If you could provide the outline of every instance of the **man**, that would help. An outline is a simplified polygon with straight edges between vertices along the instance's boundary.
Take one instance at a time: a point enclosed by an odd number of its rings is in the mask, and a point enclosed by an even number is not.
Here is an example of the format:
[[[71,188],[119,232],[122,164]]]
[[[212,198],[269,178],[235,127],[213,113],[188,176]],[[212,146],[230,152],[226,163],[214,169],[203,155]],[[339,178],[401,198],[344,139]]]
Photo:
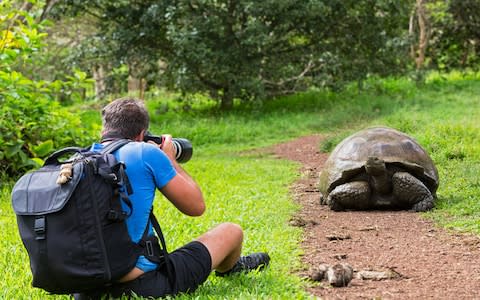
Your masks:
[[[149,116],[143,102],[130,98],[122,98],[111,103],[102,110],[103,139],[101,144],[97,143],[92,146],[92,151],[99,151],[108,143],[115,139],[126,138],[134,141],[122,147],[114,153],[118,161],[124,162],[133,192],[129,197],[133,207],[131,216],[126,221],[129,234],[134,242],[139,242],[147,226],[153,235],[149,217],[157,188],[178,209],[183,213],[190,216],[201,216],[205,210],[205,203],[199,186],[175,160],[175,152],[171,135],[164,135],[162,144],[158,145],[153,142],[144,143],[144,137],[149,125]],[[222,223],[186,245],[169,254],[173,276],[169,280],[165,264],[159,265],[150,261],[145,256],[140,256],[135,267],[109,289],[104,291],[96,291],[89,295],[82,295],[78,298],[98,297],[102,293],[116,297],[134,292],[138,296],[150,297],[159,297],[185,292],[192,292],[207,279],[212,270],[216,270],[217,277],[264,268],[270,259],[267,253],[255,253],[248,256],[240,257],[243,238],[242,228],[234,223]]]

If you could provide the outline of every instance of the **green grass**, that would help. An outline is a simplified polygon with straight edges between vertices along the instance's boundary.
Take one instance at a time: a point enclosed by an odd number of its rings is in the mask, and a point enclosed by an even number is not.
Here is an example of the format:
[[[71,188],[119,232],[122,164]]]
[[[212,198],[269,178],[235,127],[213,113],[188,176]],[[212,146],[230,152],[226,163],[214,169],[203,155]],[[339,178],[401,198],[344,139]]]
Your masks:
[[[299,208],[292,200],[289,187],[296,178],[299,165],[258,154],[244,154],[246,150],[270,145],[306,134],[323,133],[326,138],[320,148],[328,152],[343,138],[357,130],[373,125],[387,125],[406,132],[419,141],[431,155],[441,173],[437,209],[423,215],[434,220],[440,225],[458,231],[480,234],[480,180],[477,176],[480,172],[480,126],[476,120],[480,119],[480,78],[476,75],[449,74],[448,76],[432,75],[425,85],[417,86],[406,79],[373,80],[366,82],[364,91],[359,92],[353,87],[339,93],[314,91],[253,105],[239,104],[232,113],[221,114],[211,109],[212,103],[205,99],[195,104],[189,112],[177,112],[178,103],[169,98],[157,98],[149,101],[148,106],[152,116],[152,131],[157,134],[166,133],[191,139],[194,145],[194,158],[185,167],[202,187],[207,203],[207,212],[200,218],[185,217],[160,196],[155,207],[170,249],[176,248],[221,222],[230,221],[240,224],[245,230],[244,252],[267,251],[272,255],[272,266],[265,272],[230,278],[217,278],[213,276],[192,295],[180,295],[178,299],[305,299],[310,297],[304,292],[305,283],[293,273],[296,269],[309,267],[300,265],[301,230],[288,225],[288,220]],[[31,277],[27,257],[17,233],[15,218],[10,206],[10,183],[5,183],[0,187],[1,269],[4,275],[0,284],[0,299],[44,299],[46,294],[39,290],[30,288]],[[99,113],[83,108],[80,115],[87,127],[93,131],[98,129]],[[67,299],[55,295],[54,299]]]
[[[403,130],[415,137],[427,149],[439,170],[440,186],[437,193],[438,197],[437,209],[426,214],[443,226],[459,231],[480,234],[480,204],[478,197],[480,190],[478,175],[480,171],[480,122],[480,82],[477,77],[472,79],[456,77],[445,83],[432,79],[431,83],[417,92],[415,98],[416,105],[410,109],[404,109],[391,115],[375,120],[375,123],[383,123]]]
[[[241,295],[246,299],[279,297],[290,295],[294,298],[304,298],[303,292],[299,292],[300,280],[292,278],[289,273],[292,267],[299,267],[298,258],[300,251],[298,244],[301,233],[298,229],[286,225],[293,211],[299,208],[289,199],[288,186],[295,178],[295,164],[278,164],[277,160],[253,157],[214,157],[188,163],[187,169],[202,187],[207,203],[207,211],[201,218],[192,218],[183,216],[166,201],[162,201],[156,210],[157,214],[162,216],[162,224],[166,238],[174,248],[187,242],[193,237],[199,235],[220,222],[229,221],[240,224],[245,231],[244,253],[256,251],[267,251],[275,262],[267,272],[237,277],[233,279],[210,277],[210,282],[199,289],[196,295],[214,298],[218,296],[233,299]],[[259,185],[259,176],[264,184]]]

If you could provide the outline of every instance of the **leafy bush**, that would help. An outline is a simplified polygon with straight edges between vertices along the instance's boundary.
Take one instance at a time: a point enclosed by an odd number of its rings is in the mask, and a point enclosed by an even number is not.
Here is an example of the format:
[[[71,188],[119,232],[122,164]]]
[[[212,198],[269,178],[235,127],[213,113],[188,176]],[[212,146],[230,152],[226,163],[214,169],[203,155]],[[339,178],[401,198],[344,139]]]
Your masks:
[[[11,176],[15,176],[19,173],[39,165],[43,163],[42,159],[52,152],[55,149],[65,145],[84,144],[88,138],[77,138],[88,135],[81,128],[80,120],[74,117],[74,115],[64,109],[60,108],[58,104],[44,96],[38,98],[20,97],[16,98],[14,97],[4,98],[0,100],[1,105],[0,114],[5,117],[0,120],[0,162],[2,166],[2,171]]]
[[[55,99],[56,94],[70,83],[58,82],[48,82],[40,80],[33,80],[24,75],[20,70],[25,70],[28,64],[33,64],[35,55],[43,46],[42,39],[46,36],[42,32],[42,24],[37,24],[29,13],[16,11],[10,6],[11,2],[7,1],[0,5],[0,18],[2,22],[0,26],[0,116],[0,163],[2,176],[14,177],[23,172],[42,163],[42,159],[56,148],[66,145],[85,143],[88,138],[81,126],[80,120],[72,114],[59,106]]]

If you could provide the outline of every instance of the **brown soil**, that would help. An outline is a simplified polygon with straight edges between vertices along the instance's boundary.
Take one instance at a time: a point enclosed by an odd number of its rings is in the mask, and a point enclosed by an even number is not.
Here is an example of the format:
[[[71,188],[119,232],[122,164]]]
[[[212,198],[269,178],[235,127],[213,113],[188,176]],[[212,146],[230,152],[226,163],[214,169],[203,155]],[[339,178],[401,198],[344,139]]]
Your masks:
[[[322,299],[480,299],[480,240],[478,236],[464,235],[450,232],[438,227],[420,214],[404,211],[367,211],[333,212],[327,207],[319,204],[320,194],[317,188],[318,175],[328,155],[319,151],[320,136],[306,136],[293,141],[277,145],[269,150],[278,157],[300,162],[302,166],[300,170],[302,176],[292,187],[293,196],[303,207],[290,222],[292,226],[300,226],[304,228],[304,238],[302,245],[304,252],[302,260],[306,270],[299,270],[300,276],[309,278],[317,266],[323,263],[331,265],[341,262],[351,265],[356,273],[366,270],[385,272],[396,275],[389,279],[377,280],[366,280],[354,278],[347,287],[333,288],[325,282],[309,285],[308,292]],[[339,238],[332,240],[332,236]]]

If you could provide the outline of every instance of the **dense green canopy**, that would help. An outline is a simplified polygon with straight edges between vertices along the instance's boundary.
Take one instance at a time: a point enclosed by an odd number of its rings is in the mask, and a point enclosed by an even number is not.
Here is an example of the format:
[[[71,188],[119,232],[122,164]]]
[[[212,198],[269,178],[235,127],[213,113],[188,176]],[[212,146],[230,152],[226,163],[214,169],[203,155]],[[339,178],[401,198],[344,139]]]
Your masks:
[[[396,74],[404,71],[408,53],[406,29],[411,5],[407,1],[377,0],[358,1],[351,0],[309,1],[287,0],[253,1],[242,0],[230,1],[155,1],[151,0],[131,1],[68,0],[63,5],[63,13],[68,12],[74,15],[85,12],[96,18],[99,30],[91,37],[97,41],[96,46],[109,53],[112,61],[127,63],[136,75],[144,76],[153,70],[162,74],[161,81],[168,86],[186,92],[207,92],[213,97],[220,100],[223,108],[230,108],[235,97],[244,100],[262,99],[303,90],[310,86],[330,86],[351,80],[360,80],[368,75],[381,74]]]

